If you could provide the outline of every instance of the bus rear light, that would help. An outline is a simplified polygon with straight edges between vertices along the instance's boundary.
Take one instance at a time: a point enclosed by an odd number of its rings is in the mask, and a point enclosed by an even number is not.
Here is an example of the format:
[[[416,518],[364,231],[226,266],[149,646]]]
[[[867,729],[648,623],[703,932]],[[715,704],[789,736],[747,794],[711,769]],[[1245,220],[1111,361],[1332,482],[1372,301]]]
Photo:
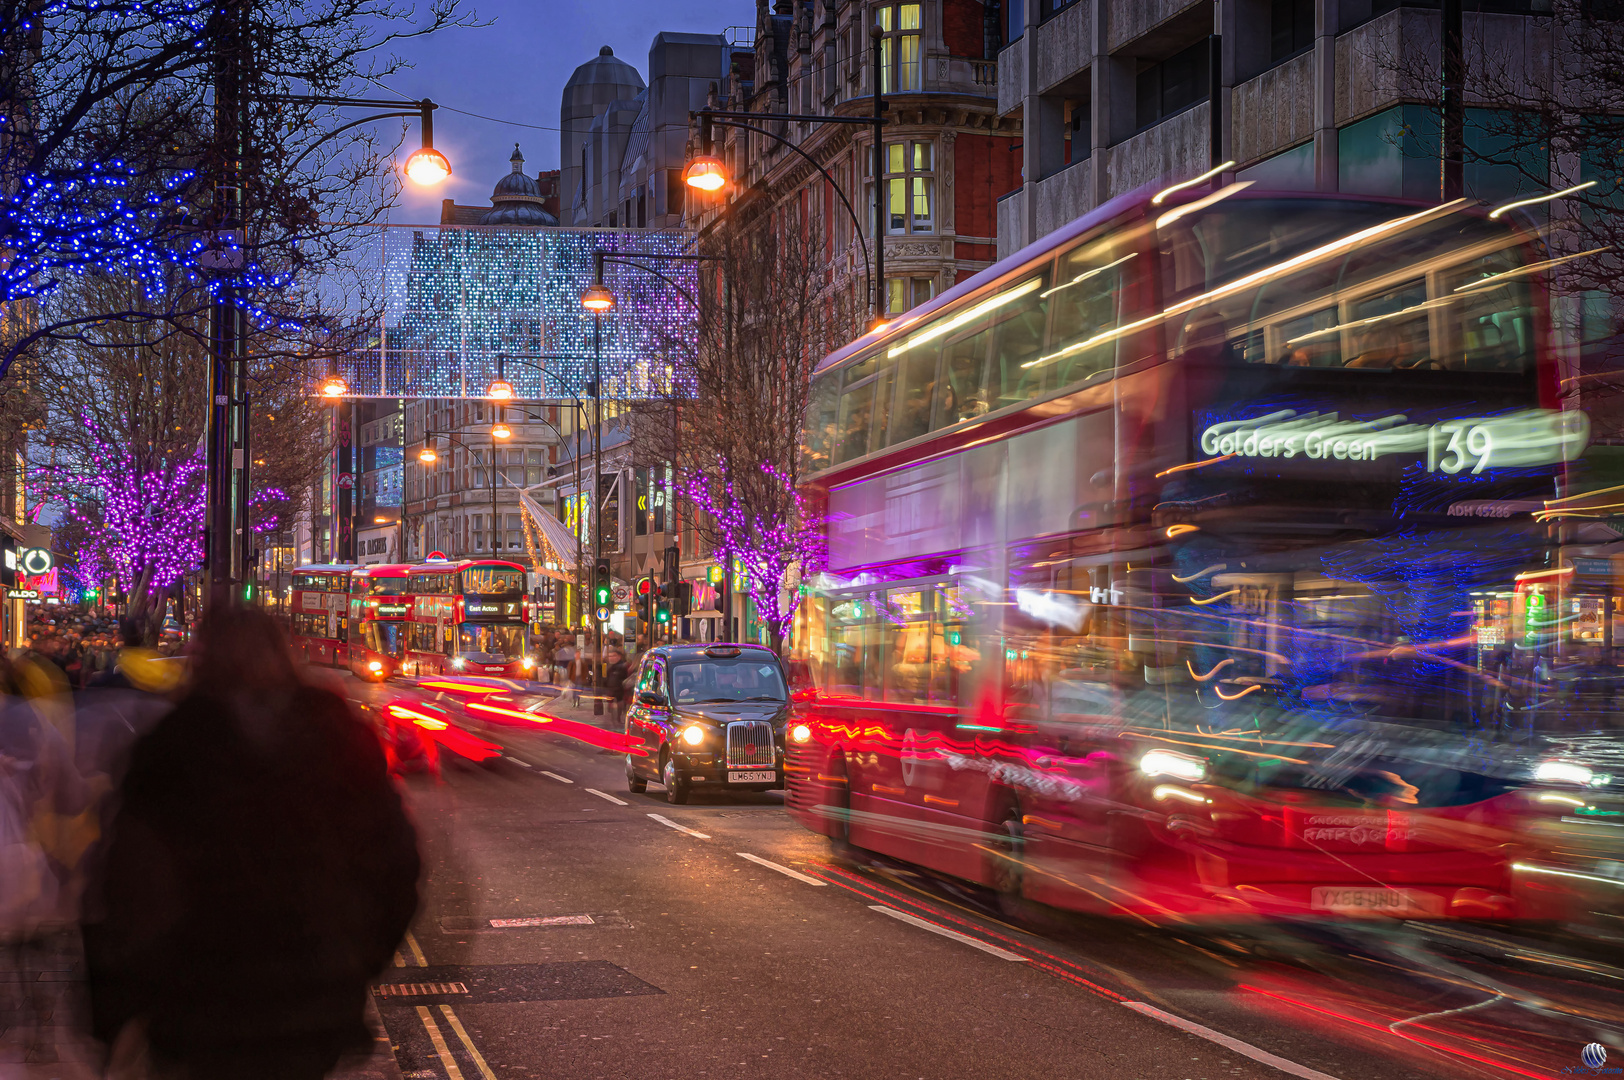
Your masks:
[[[429,730],[445,730],[448,726],[447,722],[433,718],[427,717],[420,717],[413,720],[414,724]]]
[[[1206,762],[1202,759],[1165,749],[1152,749],[1143,755],[1139,764],[1140,772],[1149,777],[1165,775],[1191,782],[1198,782],[1206,778]]]

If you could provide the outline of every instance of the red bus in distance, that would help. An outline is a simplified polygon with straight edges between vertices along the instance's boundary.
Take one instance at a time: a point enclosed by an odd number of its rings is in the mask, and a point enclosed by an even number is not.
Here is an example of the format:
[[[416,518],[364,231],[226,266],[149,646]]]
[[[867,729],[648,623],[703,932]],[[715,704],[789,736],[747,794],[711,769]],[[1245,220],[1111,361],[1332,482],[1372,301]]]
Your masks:
[[[348,662],[348,643],[350,576],[357,564],[313,564],[297,568],[292,575],[290,627],[291,644],[296,654],[309,663],[341,667]]]
[[[360,567],[351,574],[348,665],[352,673],[364,679],[382,681],[398,673],[404,654],[405,635],[412,599],[406,588],[410,564],[376,564]]]
[[[1602,772],[1538,764],[1553,744],[1532,713],[1499,691],[1513,670],[1539,680],[1538,656],[1575,655],[1553,632],[1514,655],[1471,633],[1472,597],[1548,563],[1549,533],[1529,515],[1450,516],[1462,499],[1538,508],[1589,439],[1585,415],[1558,410],[1539,247],[1524,218],[1494,219],[1462,202],[1433,207],[1342,195],[1260,192],[1241,185],[1119,197],[826,359],[814,378],[801,475],[827,544],[827,571],[809,578],[794,630],[797,703],[786,805],[811,830],[1032,901],[1157,921],[1278,917],[1539,918],[1563,880],[1545,843],[1580,799],[1549,787]]]
[[[536,665],[529,644],[525,572],[523,566],[503,559],[432,560],[410,567],[406,584],[413,601],[407,625],[403,674],[412,675],[462,674],[529,679]]]

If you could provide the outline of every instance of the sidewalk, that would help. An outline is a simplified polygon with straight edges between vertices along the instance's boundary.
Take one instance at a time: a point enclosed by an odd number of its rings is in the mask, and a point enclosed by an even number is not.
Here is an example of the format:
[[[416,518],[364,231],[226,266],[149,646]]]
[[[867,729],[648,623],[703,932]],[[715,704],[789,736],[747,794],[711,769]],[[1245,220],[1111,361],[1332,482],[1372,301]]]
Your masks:
[[[99,1080],[102,1076],[103,1049],[88,1034],[85,976],[76,935],[62,935],[42,945],[0,948],[0,1080]],[[374,1035],[373,1051],[346,1056],[331,1075],[336,1080],[403,1080],[373,1000],[368,999],[367,1022]]]

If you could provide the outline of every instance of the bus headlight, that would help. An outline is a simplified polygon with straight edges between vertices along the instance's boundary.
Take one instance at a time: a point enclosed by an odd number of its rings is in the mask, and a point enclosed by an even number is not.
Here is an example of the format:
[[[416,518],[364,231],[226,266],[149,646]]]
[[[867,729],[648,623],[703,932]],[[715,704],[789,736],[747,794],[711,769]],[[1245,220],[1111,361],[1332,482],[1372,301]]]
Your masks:
[[[521,661],[521,666],[526,670],[530,670],[535,666],[535,662],[533,658],[529,656],[524,656]]]
[[[1549,760],[1540,763],[1535,767],[1534,778],[1536,782],[1573,784],[1582,786],[1594,784],[1595,775],[1592,769],[1581,764],[1556,760]]]
[[[1206,762],[1201,759],[1169,750],[1153,749],[1144,754],[1139,763],[1140,771],[1148,777],[1165,775],[1191,782],[1202,781],[1206,775]]]
[[[368,663],[368,670],[374,673],[382,672],[383,666],[381,662],[375,660]]]
[[[809,742],[812,736],[811,728],[805,724],[797,724],[791,730],[790,737],[792,741],[799,744],[803,744]]]
[[[705,740],[705,729],[698,725],[690,725],[681,730],[681,739],[690,746],[698,746]]]
[[[465,660],[461,657],[454,657],[451,662],[453,668],[457,670],[462,670],[465,666]]]

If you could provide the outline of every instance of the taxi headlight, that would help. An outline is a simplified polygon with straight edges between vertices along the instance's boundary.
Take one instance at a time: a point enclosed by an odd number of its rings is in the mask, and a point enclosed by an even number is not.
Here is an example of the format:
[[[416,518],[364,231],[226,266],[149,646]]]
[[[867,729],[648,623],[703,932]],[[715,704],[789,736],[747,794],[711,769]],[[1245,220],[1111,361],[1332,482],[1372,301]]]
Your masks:
[[[809,742],[812,736],[811,728],[805,724],[797,724],[791,730],[790,737],[792,741],[799,744],[803,744]]]
[[[705,739],[705,729],[698,725],[690,725],[681,730],[681,739],[690,746],[699,746]]]

